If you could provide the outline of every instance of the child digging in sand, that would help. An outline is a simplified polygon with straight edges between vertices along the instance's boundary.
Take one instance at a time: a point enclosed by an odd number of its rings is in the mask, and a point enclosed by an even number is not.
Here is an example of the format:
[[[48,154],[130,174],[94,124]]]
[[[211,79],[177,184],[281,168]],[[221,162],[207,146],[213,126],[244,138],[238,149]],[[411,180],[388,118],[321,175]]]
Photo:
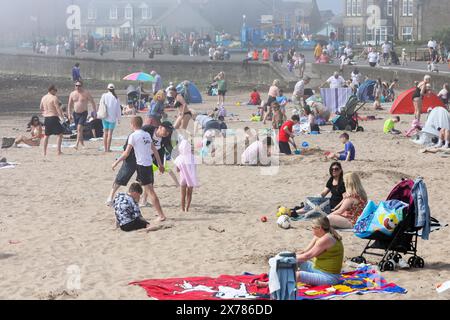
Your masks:
[[[192,202],[193,188],[198,187],[197,172],[195,158],[192,152],[192,146],[187,140],[183,139],[179,146],[179,155],[174,162],[180,175],[181,195],[181,201],[182,211],[188,213]]]
[[[383,131],[385,134],[392,134],[397,135],[401,134],[401,131],[395,129],[395,124],[400,122],[400,117],[397,116],[390,119],[386,120]]]

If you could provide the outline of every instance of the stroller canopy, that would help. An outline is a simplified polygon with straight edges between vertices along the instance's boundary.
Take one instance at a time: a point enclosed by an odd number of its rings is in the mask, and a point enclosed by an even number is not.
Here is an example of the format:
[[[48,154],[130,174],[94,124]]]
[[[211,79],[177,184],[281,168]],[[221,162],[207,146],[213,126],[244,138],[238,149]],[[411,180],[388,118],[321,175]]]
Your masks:
[[[374,101],[375,99],[374,94],[374,90],[376,83],[376,81],[372,80],[368,80],[363,83],[359,88],[357,94],[359,101],[364,102]]]
[[[430,134],[434,136],[439,136],[439,133],[438,128],[450,130],[450,115],[448,111],[444,108],[442,107],[438,107],[434,109],[433,109],[429,115],[426,123],[422,131],[424,133]]]
[[[189,82],[188,89],[189,99],[188,103],[200,104],[203,103],[202,95],[201,94],[198,88],[191,82]],[[178,93],[183,93],[184,87],[184,82],[182,82],[176,88]]]
[[[414,114],[413,96],[416,89],[417,88],[413,88],[406,91],[400,95],[398,97],[395,101],[390,111],[391,114]],[[423,101],[422,113],[427,113],[428,109],[443,106],[442,100],[434,93],[430,93],[424,96]]]
[[[130,85],[129,87],[128,85],[127,92],[127,96],[129,96],[133,94],[137,94],[138,95],[140,94],[139,89],[132,85]]]

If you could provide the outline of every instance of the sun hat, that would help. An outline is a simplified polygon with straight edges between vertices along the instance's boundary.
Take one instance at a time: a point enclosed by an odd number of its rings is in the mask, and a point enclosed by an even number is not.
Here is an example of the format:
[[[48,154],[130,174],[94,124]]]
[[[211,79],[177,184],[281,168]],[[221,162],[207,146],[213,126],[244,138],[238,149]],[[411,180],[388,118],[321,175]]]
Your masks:
[[[111,90],[115,90],[115,85],[111,83],[111,84],[108,85],[107,89]]]

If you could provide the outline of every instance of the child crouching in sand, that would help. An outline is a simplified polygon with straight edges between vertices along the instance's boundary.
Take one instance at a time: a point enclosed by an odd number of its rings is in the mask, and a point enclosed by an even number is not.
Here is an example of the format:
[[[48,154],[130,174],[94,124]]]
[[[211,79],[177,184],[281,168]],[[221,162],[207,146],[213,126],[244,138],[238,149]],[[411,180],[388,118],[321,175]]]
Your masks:
[[[354,145],[350,142],[350,138],[348,134],[347,133],[343,133],[340,137],[341,141],[345,146],[345,150],[337,153],[335,154],[330,152],[326,153],[326,157],[329,159],[337,161],[344,161],[348,162],[356,160],[355,159],[356,153]]]
[[[196,187],[198,187],[197,170],[194,156],[192,152],[192,146],[187,140],[183,139],[178,147],[179,151],[179,155],[174,162],[180,175],[181,195],[181,204],[183,212],[189,212],[192,200],[193,190]]]

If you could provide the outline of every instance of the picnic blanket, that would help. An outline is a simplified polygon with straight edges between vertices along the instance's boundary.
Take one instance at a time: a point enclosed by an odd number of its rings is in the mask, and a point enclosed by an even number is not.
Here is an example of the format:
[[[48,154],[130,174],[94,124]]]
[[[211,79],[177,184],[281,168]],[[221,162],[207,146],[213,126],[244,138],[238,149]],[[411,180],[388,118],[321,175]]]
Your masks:
[[[306,213],[297,217],[290,218],[294,221],[306,221],[316,219],[325,216],[329,215],[331,213],[330,202],[330,198],[314,197],[308,197],[305,201],[305,206],[303,209]]]
[[[223,275],[217,278],[202,277],[190,278],[180,278],[156,280],[148,280],[130,283],[130,285],[137,285],[142,287],[147,293],[149,297],[159,300],[266,300],[270,299],[269,288],[258,288],[255,284],[256,281],[268,282],[268,274],[257,275],[247,274],[246,275],[234,276]],[[311,287],[299,283],[298,287],[297,300],[324,300],[351,295],[372,293],[405,294],[407,290],[385,280],[373,266],[367,266],[352,272],[343,273],[339,284],[334,286]]]
[[[330,112],[335,113],[340,112],[341,108],[345,107],[347,102],[353,93],[351,88],[337,88],[333,89],[327,88],[321,88],[321,95],[324,105]]]

